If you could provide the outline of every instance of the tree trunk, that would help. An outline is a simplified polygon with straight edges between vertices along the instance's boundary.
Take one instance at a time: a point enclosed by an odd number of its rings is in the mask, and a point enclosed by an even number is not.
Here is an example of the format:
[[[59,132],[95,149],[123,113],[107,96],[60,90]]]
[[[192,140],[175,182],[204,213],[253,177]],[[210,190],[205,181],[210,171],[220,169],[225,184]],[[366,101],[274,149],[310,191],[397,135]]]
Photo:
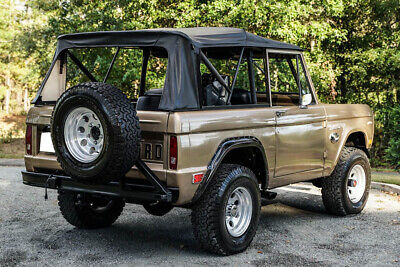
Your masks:
[[[16,106],[17,112],[19,112],[23,109],[23,94],[22,96],[23,92],[19,90],[17,92],[17,108]]]
[[[9,111],[10,106],[10,102],[11,88],[11,81],[10,77],[7,77],[7,86],[5,100],[5,112],[8,114],[10,110]]]
[[[27,112],[29,108],[29,102],[28,95],[28,91],[26,88],[24,91],[24,111]]]

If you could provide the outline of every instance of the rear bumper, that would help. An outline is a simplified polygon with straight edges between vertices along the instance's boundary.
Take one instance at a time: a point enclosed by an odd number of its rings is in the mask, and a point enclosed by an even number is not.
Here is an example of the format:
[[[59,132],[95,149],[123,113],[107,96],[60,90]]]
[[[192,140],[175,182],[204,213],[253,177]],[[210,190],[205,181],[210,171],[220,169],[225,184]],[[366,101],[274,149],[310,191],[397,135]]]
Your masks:
[[[111,182],[106,185],[97,185],[87,184],[75,181],[71,177],[62,175],[54,175],[43,173],[32,172],[26,171],[22,171],[22,175],[23,183],[26,185],[51,189],[55,189],[65,191],[69,191],[104,195],[124,198],[127,203],[138,203],[159,201],[168,202],[176,202],[179,196],[179,192],[178,188],[172,187],[167,187],[172,194],[166,194],[155,189],[152,185],[140,184],[135,184],[130,180],[126,182]]]

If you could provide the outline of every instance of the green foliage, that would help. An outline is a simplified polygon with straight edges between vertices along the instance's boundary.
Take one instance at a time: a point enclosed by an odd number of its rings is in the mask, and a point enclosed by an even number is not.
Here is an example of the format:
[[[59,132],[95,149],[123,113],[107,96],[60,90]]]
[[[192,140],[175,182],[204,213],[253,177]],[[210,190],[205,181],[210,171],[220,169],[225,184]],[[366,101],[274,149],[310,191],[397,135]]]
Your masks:
[[[319,0],[315,1],[293,0],[262,1],[256,0],[220,0],[216,1],[194,0],[173,1],[169,0],[138,0],[134,1],[122,0],[109,1],[71,0],[26,0],[21,8],[15,8],[15,0],[4,0],[0,9],[0,101],[9,85],[6,78],[12,78],[14,88],[28,88],[31,96],[36,91],[48,68],[54,52],[57,36],[66,33],[111,30],[131,30],[149,28],[172,27],[219,26],[237,27],[262,36],[295,44],[305,49],[305,57],[320,101],[327,103],[365,103],[372,107],[376,115],[376,127],[373,153],[375,165],[385,164],[385,150],[389,143],[390,119],[390,110],[400,102],[400,48],[400,0]],[[140,63],[140,57],[135,56],[129,57],[121,52],[108,82],[116,83],[128,93],[134,95],[138,87]],[[85,55],[76,52],[77,56],[84,61],[97,77],[103,77],[115,50],[106,49],[100,53],[89,52]],[[163,81],[155,70],[148,78],[149,88],[160,87]],[[72,84],[83,78],[78,70],[73,70],[68,73]],[[157,59],[153,61],[154,68],[165,67],[165,62]],[[238,76],[238,85],[243,80],[244,72]],[[226,71],[231,71],[235,63],[226,66]]]
[[[396,169],[400,170],[400,105],[397,105],[392,108],[391,108],[389,113],[388,114],[390,118],[390,121],[388,127],[390,130],[390,138],[388,146],[385,157],[389,163],[393,165]]]

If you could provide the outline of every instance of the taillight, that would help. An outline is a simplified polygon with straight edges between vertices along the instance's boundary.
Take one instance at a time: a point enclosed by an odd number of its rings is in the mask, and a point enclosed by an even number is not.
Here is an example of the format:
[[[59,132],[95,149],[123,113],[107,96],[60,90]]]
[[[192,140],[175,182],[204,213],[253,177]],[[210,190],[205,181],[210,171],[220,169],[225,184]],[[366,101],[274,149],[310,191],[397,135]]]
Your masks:
[[[172,169],[176,170],[177,168],[178,150],[177,141],[177,137],[175,136],[171,136],[170,139],[169,163],[170,169]]]
[[[31,125],[27,125],[26,130],[25,142],[26,144],[26,152],[28,155],[32,155],[32,127]]]

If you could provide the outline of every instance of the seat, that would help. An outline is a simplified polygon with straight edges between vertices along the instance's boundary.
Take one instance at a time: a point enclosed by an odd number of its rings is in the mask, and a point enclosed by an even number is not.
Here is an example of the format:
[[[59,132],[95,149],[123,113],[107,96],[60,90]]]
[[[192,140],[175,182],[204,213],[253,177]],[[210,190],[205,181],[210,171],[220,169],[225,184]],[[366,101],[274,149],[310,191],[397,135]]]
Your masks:
[[[272,102],[274,106],[294,106],[299,104],[299,95],[297,94],[274,94],[273,92],[272,97]]]
[[[208,73],[203,73],[201,78],[202,80],[202,84],[204,92],[205,104],[205,106],[217,106],[226,105],[227,96],[225,88],[221,85],[213,75]],[[225,81],[228,85],[229,83],[229,76],[225,75],[221,75],[221,76]]]
[[[139,97],[136,106],[136,110],[151,111],[157,111],[159,106],[163,90],[162,88],[158,88],[156,89],[152,89],[146,92],[143,96]]]
[[[234,89],[233,92],[231,99],[231,103],[232,105],[236,105],[251,104],[251,96],[250,91],[249,91],[242,89]]]

